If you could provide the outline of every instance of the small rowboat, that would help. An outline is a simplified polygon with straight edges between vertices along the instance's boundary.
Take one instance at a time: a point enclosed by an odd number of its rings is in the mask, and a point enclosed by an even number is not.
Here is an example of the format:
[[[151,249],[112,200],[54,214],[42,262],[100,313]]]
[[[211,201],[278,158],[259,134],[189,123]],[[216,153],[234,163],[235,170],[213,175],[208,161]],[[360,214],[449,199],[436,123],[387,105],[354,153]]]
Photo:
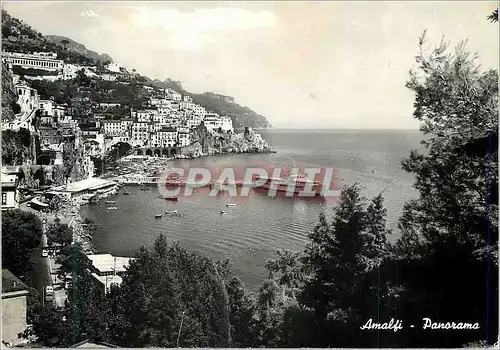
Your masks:
[[[162,216],[162,214],[157,214],[156,213],[155,218],[161,218]]]
[[[166,197],[165,200],[172,201],[178,201],[178,198],[176,197]]]

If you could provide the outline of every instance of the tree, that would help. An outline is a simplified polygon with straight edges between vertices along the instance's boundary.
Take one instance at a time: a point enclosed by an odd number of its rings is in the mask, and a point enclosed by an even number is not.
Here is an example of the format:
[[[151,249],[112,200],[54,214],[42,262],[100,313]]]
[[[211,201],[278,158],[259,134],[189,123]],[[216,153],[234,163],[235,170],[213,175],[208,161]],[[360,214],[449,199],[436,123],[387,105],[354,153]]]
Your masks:
[[[26,280],[28,272],[30,272],[32,268],[31,256],[32,250],[38,248],[41,241],[42,231],[42,224],[39,218],[33,214],[16,209],[2,212],[2,263],[3,267],[8,269],[16,276],[22,280]]]
[[[498,22],[498,9],[496,9],[486,18],[491,22]]]
[[[73,231],[67,224],[63,224],[57,223],[59,224],[54,224],[50,226],[46,233],[47,235],[49,245],[58,244],[65,246],[71,244],[73,240]]]
[[[67,183],[72,173],[76,163],[77,159],[77,154],[75,150],[74,145],[73,143],[65,143],[63,147],[63,160],[64,172],[64,176],[66,183]]]
[[[67,47],[67,46],[69,43],[70,42],[66,39],[62,39],[60,43],[62,44],[65,50],[69,49]]]
[[[201,346],[228,346],[230,333],[229,321],[228,298],[223,279],[215,263],[209,259],[185,250],[177,244],[168,245],[164,236],[159,236],[152,251],[142,247],[123,276],[123,281],[119,288],[113,289],[110,294],[114,296],[111,302],[112,314],[109,328],[113,342],[120,345],[141,347],[148,346],[173,347],[178,345],[182,347]]]
[[[369,303],[374,293],[381,293],[374,285],[373,276],[378,270],[387,253],[385,237],[388,231],[386,226],[385,211],[382,205],[382,196],[376,196],[368,206],[365,199],[361,197],[359,188],[356,184],[342,189],[339,202],[334,211],[334,217],[331,225],[327,221],[325,215],[321,212],[319,222],[314,231],[309,236],[311,243],[307,245],[302,261],[307,275],[303,289],[299,296],[299,301],[305,308],[314,311],[316,326],[310,330],[323,342],[314,346],[357,346],[370,344],[370,337],[359,332],[359,322],[364,318],[369,319],[373,312]]]
[[[498,168],[492,162],[498,155],[498,80],[498,73],[493,70],[482,70],[461,42],[451,54],[444,42],[430,53],[424,50],[425,31],[419,41],[420,51],[417,57],[418,68],[412,71],[407,87],[416,93],[414,117],[421,122],[421,130],[429,139],[422,142],[426,148],[425,155],[413,150],[408,159],[403,162],[403,169],[416,175],[415,187],[421,192],[419,198],[406,203],[400,225],[404,233],[396,245],[397,285],[400,290],[400,319],[416,320],[426,317],[444,322],[456,320],[473,320],[482,324],[481,330],[464,332],[457,330],[439,334],[420,330],[404,333],[403,346],[421,347],[462,346],[475,340],[484,340],[491,345],[498,337],[498,319],[492,316],[498,314],[498,260],[496,247],[498,243],[498,197],[491,194],[498,191]],[[484,275],[488,268],[491,273]]]

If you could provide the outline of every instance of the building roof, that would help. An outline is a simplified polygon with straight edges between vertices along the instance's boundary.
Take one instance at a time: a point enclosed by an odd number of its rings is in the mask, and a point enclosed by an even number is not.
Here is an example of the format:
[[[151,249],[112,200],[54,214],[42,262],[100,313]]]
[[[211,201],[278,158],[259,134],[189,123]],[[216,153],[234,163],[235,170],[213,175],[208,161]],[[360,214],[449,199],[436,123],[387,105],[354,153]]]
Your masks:
[[[13,275],[10,271],[6,269],[2,269],[2,293],[5,293],[28,290],[28,288],[20,279]]]
[[[99,342],[92,342],[88,340],[84,340],[86,341],[79,342],[69,347],[72,348],[118,348],[118,346],[111,344]]]
[[[98,271],[103,272],[113,272],[111,271],[120,272],[124,272],[126,267],[133,258],[121,257],[116,257],[109,254],[92,254],[87,256],[88,259],[91,260],[92,264]]]
[[[73,192],[80,192],[86,190],[95,190],[109,186],[116,185],[116,182],[108,180],[96,178],[91,178],[68,184],[65,189],[65,186],[60,186],[52,189],[56,191]]]
[[[113,284],[121,285],[122,281],[123,281],[122,277],[118,276],[119,275],[100,276],[95,273],[90,274],[98,281],[107,288],[108,288]]]

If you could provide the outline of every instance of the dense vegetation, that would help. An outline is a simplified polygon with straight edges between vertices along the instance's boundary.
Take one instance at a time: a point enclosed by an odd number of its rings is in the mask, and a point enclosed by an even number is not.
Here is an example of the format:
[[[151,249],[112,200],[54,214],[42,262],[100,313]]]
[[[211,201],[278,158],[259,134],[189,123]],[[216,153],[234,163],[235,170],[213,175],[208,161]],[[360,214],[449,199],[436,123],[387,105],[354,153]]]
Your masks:
[[[7,165],[20,165],[32,160],[32,152],[31,148],[32,138],[30,133],[28,129],[21,128],[18,132],[8,129],[2,131],[2,164]]]

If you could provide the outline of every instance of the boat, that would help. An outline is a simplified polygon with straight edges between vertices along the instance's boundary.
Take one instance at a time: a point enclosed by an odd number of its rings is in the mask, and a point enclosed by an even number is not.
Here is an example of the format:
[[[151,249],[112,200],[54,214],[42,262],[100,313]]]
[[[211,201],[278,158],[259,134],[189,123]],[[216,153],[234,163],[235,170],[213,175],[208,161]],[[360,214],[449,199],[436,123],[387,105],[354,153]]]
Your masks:
[[[109,200],[104,202],[107,204],[115,204],[116,202],[117,201]]]
[[[124,195],[129,195],[131,194],[127,192],[123,192]]]
[[[179,212],[176,210],[168,210],[164,213],[167,214],[176,214]]]
[[[221,214],[223,214],[228,213],[228,210],[221,210]]]
[[[115,207],[108,207],[107,210],[116,210],[119,208]]]
[[[234,207],[237,205],[234,203],[227,203],[226,206],[229,207]]]
[[[172,201],[178,201],[178,198],[176,197],[166,197],[165,200]]]
[[[155,218],[161,218],[162,216],[162,214],[157,214],[156,213]]]
[[[297,196],[306,189],[307,184],[307,194],[302,195],[305,197],[321,197],[323,193],[323,184],[318,181],[312,181],[302,174],[298,173],[299,174],[290,174],[284,177],[270,178],[266,179],[266,182],[261,186],[254,189],[270,191],[268,190],[274,190],[278,193],[286,192],[293,187],[293,196]],[[258,180],[259,179],[258,175],[255,175],[253,181]]]

